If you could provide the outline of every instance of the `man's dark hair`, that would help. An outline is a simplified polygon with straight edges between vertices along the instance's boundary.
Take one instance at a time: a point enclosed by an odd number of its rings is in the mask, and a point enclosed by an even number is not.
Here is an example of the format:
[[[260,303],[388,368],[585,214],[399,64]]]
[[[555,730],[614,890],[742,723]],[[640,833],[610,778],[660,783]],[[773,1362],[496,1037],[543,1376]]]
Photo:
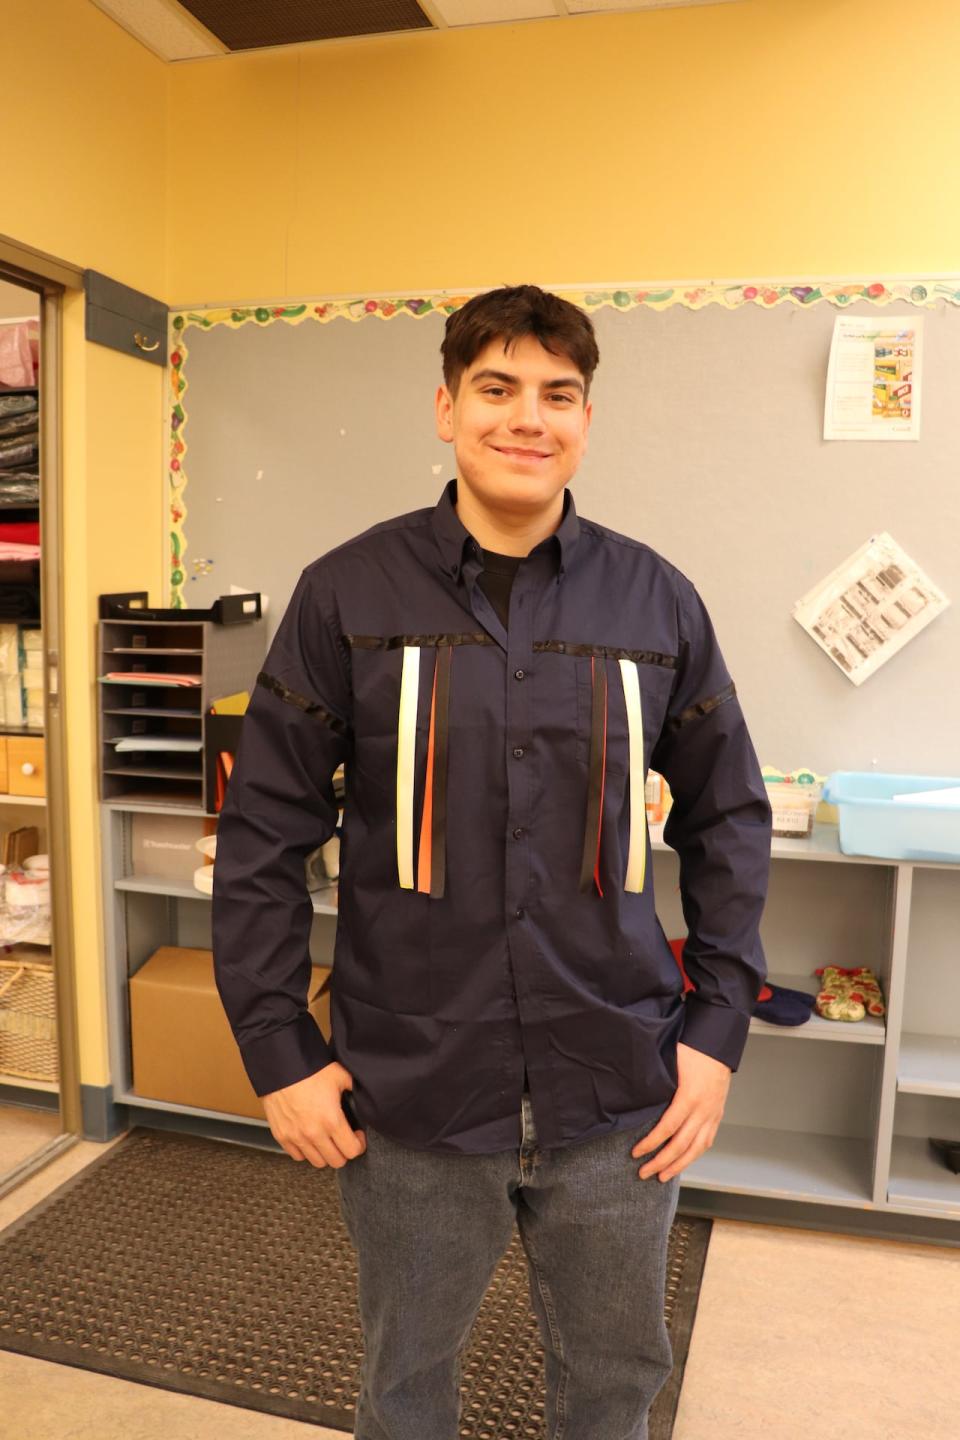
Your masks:
[[[549,353],[564,355],[572,361],[584,379],[584,401],[588,395],[593,374],[599,361],[599,352],[592,323],[588,315],[572,303],[533,284],[491,290],[474,297],[448,317],[441,349],[444,379],[452,395],[456,395],[463,372],[491,342],[500,339],[507,354],[515,342],[527,336],[535,338]]]

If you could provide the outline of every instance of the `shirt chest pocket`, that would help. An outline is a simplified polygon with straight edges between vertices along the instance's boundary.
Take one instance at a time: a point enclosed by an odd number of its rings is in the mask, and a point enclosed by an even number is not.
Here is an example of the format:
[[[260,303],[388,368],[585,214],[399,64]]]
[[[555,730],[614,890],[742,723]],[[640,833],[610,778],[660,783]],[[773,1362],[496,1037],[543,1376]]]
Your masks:
[[[577,657],[575,661],[577,723],[576,746],[577,759],[585,766],[589,766],[596,718],[598,742],[602,744],[605,726],[605,768],[616,772],[629,772],[631,737],[643,736],[643,768],[645,773],[665,719],[675,675],[674,669],[662,663],[628,662],[622,666],[619,659],[599,656]],[[607,690],[603,695],[603,679]]]

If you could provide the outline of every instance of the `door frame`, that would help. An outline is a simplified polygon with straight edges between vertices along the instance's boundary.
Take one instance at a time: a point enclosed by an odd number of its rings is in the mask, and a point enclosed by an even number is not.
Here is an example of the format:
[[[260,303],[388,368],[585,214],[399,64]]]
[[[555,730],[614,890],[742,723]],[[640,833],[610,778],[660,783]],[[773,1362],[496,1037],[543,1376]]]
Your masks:
[[[51,896],[54,977],[59,1063],[60,1134],[0,1179],[2,1196],[82,1137],[82,1110],[77,1023],[78,1014],[73,933],[72,880],[66,735],[60,693],[61,660],[64,619],[63,467],[62,463],[63,363],[62,313],[65,290],[84,290],[84,269],[0,234],[0,277],[40,295],[40,435],[41,609],[45,657],[45,703],[44,734],[47,781],[46,825],[52,877]]]

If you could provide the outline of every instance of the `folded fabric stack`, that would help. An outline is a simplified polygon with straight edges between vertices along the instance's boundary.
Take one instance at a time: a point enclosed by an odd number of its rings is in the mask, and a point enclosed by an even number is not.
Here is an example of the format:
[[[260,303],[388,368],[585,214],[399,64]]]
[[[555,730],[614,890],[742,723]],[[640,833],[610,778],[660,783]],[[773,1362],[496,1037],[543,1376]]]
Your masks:
[[[19,644],[21,667],[21,679],[23,692],[26,724],[32,728],[43,728],[44,722],[43,636],[41,628],[19,626]]]
[[[34,394],[17,394],[5,395],[0,392],[0,509],[39,504],[39,420],[38,397]],[[3,558],[21,558],[13,553]],[[22,558],[37,558],[31,555]]]
[[[31,387],[37,384],[39,368],[39,317],[35,316],[19,320],[5,320],[0,323],[0,385],[10,387]]]
[[[6,725],[27,725],[33,728],[42,728],[44,723],[43,655],[42,630],[38,627],[28,627],[11,624],[0,624],[0,722]]]
[[[25,561],[40,559],[40,529],[39,522],[0,522],[0,560]]]

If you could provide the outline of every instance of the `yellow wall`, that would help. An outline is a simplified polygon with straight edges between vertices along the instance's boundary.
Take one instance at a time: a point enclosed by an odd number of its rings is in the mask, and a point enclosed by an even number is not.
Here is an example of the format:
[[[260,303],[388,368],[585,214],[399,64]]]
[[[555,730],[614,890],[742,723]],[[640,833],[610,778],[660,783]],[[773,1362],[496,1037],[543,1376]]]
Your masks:
[[[954,0],[916,0],[907,14],[896,0],[746,0],[742,3],[494,26],[288,50],[173,67],[171,78],[169,299],[191,304],[329,294],[471,288],[530,280],[559,284],[664,279],[956,271],[960,218],[954,156],[960,11]]]
[[[6,148],[0,232],[180,305],[331,294],[471,288],[530,279],[556,284],[665,279],[934,273],[958,270],[960,214],[954,160],[960,9],[953,0],[916,0],[905,16],[900,0],[771,0],[401,36],[165,66],[85,0],[7,0],[2,14],[6,113],[29,117],[30,142]],[[67,305],[65,345],[65,580],[70,599],[65,654],[82,1080],[96,1086],[109,1080],[102,986],[96,803],[94,596],[103,589],[145,588],[163,597],[163,372],[83,342],[81,302]]]
[[[0,231],[18,241],[162,297],[167,243],[164,186],[168,69],[85,0],[24,0],[3,5],[4,113],[23,117],[22,141],[5,146]],[[62,638],[62,680],[67,739],[81,1081],[94,1087],[108,1083],[98,844],[95,651],[96,596],[102,591],[148,588],[161,599],[162,370],[85,342],[82,294],[71,291],[64,306],[63,428],[65,633]]]

